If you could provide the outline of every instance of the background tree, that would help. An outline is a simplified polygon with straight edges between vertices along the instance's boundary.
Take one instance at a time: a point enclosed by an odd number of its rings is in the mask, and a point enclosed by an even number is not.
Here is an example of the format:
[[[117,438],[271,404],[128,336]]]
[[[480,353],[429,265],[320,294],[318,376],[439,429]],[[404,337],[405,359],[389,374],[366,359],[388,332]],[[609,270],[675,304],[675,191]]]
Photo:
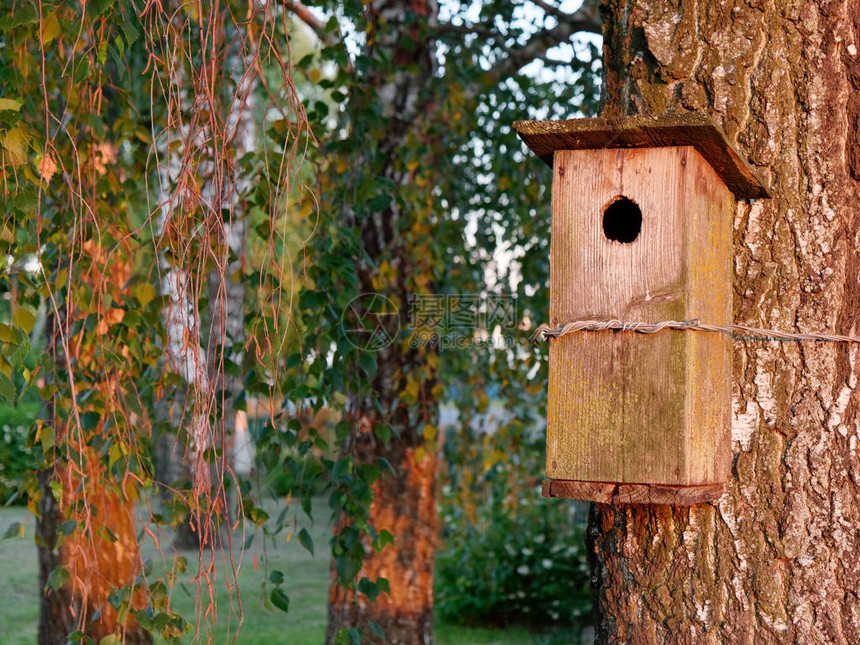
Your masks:
[[[688,508],[596,505],[590,520],[598,642],[762,642],[847,643],[860,639],[857,509],[859,472],[856,451],[858,428],[856,345],[734,341],[733,479],[720,501]],[[735,221],[735,320],[740,323],[784,330],[857,334],[858,270],[857,228],[860,169],[858,115],[860,111],[860,11],[853,1],[785,4],[671,2],[659,0],[610,0],[604,3],[606,80],[604,116],[695,110],[709,112],[770,185],[773,199],[737,206]]]
[[[317,191],[321,200],[307,285],[299,299],[300,323],[309,333],[304,344],[287,362],[296,367],[290,391],[297,405],[311,401],[345,409],[335,437],[344,450],[332,463],[332,509],[344,513],[333,538],[333,573],[328,640],[363,636],[395,643],[426,643],[432,640],[433,563],[436,545],[435,488],[439,400],[457,395],[465,425],[470,411],[488,407],[487,387],[501,388],[511,414],[535,405],[529,372],[539,370],[538,354],[525,348],[525,333],[517,331],[531,311],[543,311],[548,219],[540,220],[533,205],[546,192],[546,180],[522,154],[508,124],[527,115],[571,116],[593,104],[595,57],[587,45],[572,46],[576,33],[600,29],[593,2],[572,13],[550,3],[491,2],[441,8],[431,1],[391,0],[334,7],[321,2],[330,19],[295,1],[285,5],[315,30],[324,45],[320,57],[336,64],[336,76],[319,82],[342,102],[333,116],[326,105],[310,104],[309,116],[322,134],[319,155],[325,164]],[[535,300],[506,320],[488,309],[518,290]],[[446,317],[453,311],[470,312],[459,293],[483,298],[472,323],[453,330]],[[473,341],[501,331],[509,338],[519,337],[517,348],[475,349]],[[366,338],[393,338],[368,351],[350,331],[369,323]],[[502,432],[521,437],[530,428],[523,418],[502,419]],[[498,262],[498,251],[507,244],[509,263]],[[299,65],[317,76],[312,60]],[[386,300],[360,297],[380,293]]]

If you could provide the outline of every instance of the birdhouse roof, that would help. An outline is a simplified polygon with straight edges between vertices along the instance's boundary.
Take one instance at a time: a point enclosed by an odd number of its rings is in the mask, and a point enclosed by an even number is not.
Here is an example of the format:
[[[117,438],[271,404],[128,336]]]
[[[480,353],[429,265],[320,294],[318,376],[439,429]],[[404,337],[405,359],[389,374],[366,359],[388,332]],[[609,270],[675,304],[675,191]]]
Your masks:
[[[643,148],[677,146],[692,146],[706,159],[736,198],[766,198],[770,196],[765,184],[757,177],[753,170],[734,148],[720,128],[706,115],[694,113],[678,113],[658,116],[642,115],[616,119],[598,118],[546,121],[517,121],[512,125],[521,138],[535,154],[552,167],[554,151],[559,150],[614,148]]]

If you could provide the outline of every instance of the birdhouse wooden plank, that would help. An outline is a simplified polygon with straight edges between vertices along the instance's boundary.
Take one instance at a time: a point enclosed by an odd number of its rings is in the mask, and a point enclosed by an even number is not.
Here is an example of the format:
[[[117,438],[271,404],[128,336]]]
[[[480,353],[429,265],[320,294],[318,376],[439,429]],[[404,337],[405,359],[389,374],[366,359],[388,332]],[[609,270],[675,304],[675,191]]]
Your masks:
[[[612,122],[602,119],[544,122],[518,122],[515,127],[525,142],[553,167],[549,324],[555,326],[578,320],[660,321],[697,319],[714,324],[732,323],[732,225],[735,197],[765,197],[768,192],[714,124],[699,114],[665,117],[634,117]],[[731,339],[725,334],[667,331],[646,335],[614,331],[574,333],[550,339],[547,427],[547,477],[543,495],[609,502],[690,504],[717,498],[730,474],[731,452],[730,425],[732,366]]]

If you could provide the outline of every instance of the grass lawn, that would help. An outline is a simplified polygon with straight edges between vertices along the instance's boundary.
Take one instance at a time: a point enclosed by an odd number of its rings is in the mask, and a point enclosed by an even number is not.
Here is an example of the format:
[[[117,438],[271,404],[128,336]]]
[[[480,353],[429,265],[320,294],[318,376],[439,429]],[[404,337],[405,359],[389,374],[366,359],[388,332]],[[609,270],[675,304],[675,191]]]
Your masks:
[[[249,645],[264,644],[317,645],[324,641],[329,574],[328,527],[323,523],[308,527],[313,537],[316,555],[312,556],[294,539],[288,542],[283,535],[274,543],[268,541],[264,555],[262,534],[257,535],[247,551],[239,558],[242,536],[234,537],[235,564],[239,567],[239,582],[244,620],[236,643]],[[3,591],[0,606],[0,630],[3,645],[35,644],[38,613],[37,562],[34,541],[34,519],[24,507],[0,508],[0,537],[14,521],[23,524],[25,536],[0,540],[0,584]],[[440,645],[473,645],[483,644],[516,645],[562,643],[572,645],[578,641],[574,634],[534,635],[523,629],[487,630],[436,623],[436,642]],[[238,622],[230,607],[223,576],[223,563],[215,563],[222,575],[218,584],[218,619],[211,643],[229,643]],[[272,568],[282,571],[286,579],[284,587],[290,597],[290,613],[265,607],[261,586]],[[173,593],[173,605],[186,617],[194,616],[194,598],[178,585]],[[194,586],[189,580],[197,571],[197,551],[182,554],[188,558],[189,574],[185,581],[186,588],[193,594]],[[158,552],[151,545],[145,549],[144,556],[158,558]],[[207,642],[205,634],[212,633],[211,628],[201,624],[202,642]],[[165,556],[173,555],[165,548]],[[185,642],[193,642],[190,635]]]

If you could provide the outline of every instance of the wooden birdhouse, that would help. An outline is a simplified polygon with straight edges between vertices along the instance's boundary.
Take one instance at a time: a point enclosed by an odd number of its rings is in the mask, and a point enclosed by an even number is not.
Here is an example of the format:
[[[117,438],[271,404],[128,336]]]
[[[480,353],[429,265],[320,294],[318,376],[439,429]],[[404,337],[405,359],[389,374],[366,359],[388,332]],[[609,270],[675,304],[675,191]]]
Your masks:
[[[553,327],[578,320],[608,320],[656,322],[697,319],[714,325],[732,323],[733,220],[735,199],[767,198],[768,192],[721,132],[705,115],[687,114],[652,117],[517,122],[513,125],[527,146],[553,168],[551,218],[549,324]],[[691,504],[718,498],[730,474],[732,354],[729,335],[686,330],[665,330],[647,335],[621,331],[583,331],[549,339],[549,374],[547,436],[547,478],[542,489],[545,496],[627,503]]]

